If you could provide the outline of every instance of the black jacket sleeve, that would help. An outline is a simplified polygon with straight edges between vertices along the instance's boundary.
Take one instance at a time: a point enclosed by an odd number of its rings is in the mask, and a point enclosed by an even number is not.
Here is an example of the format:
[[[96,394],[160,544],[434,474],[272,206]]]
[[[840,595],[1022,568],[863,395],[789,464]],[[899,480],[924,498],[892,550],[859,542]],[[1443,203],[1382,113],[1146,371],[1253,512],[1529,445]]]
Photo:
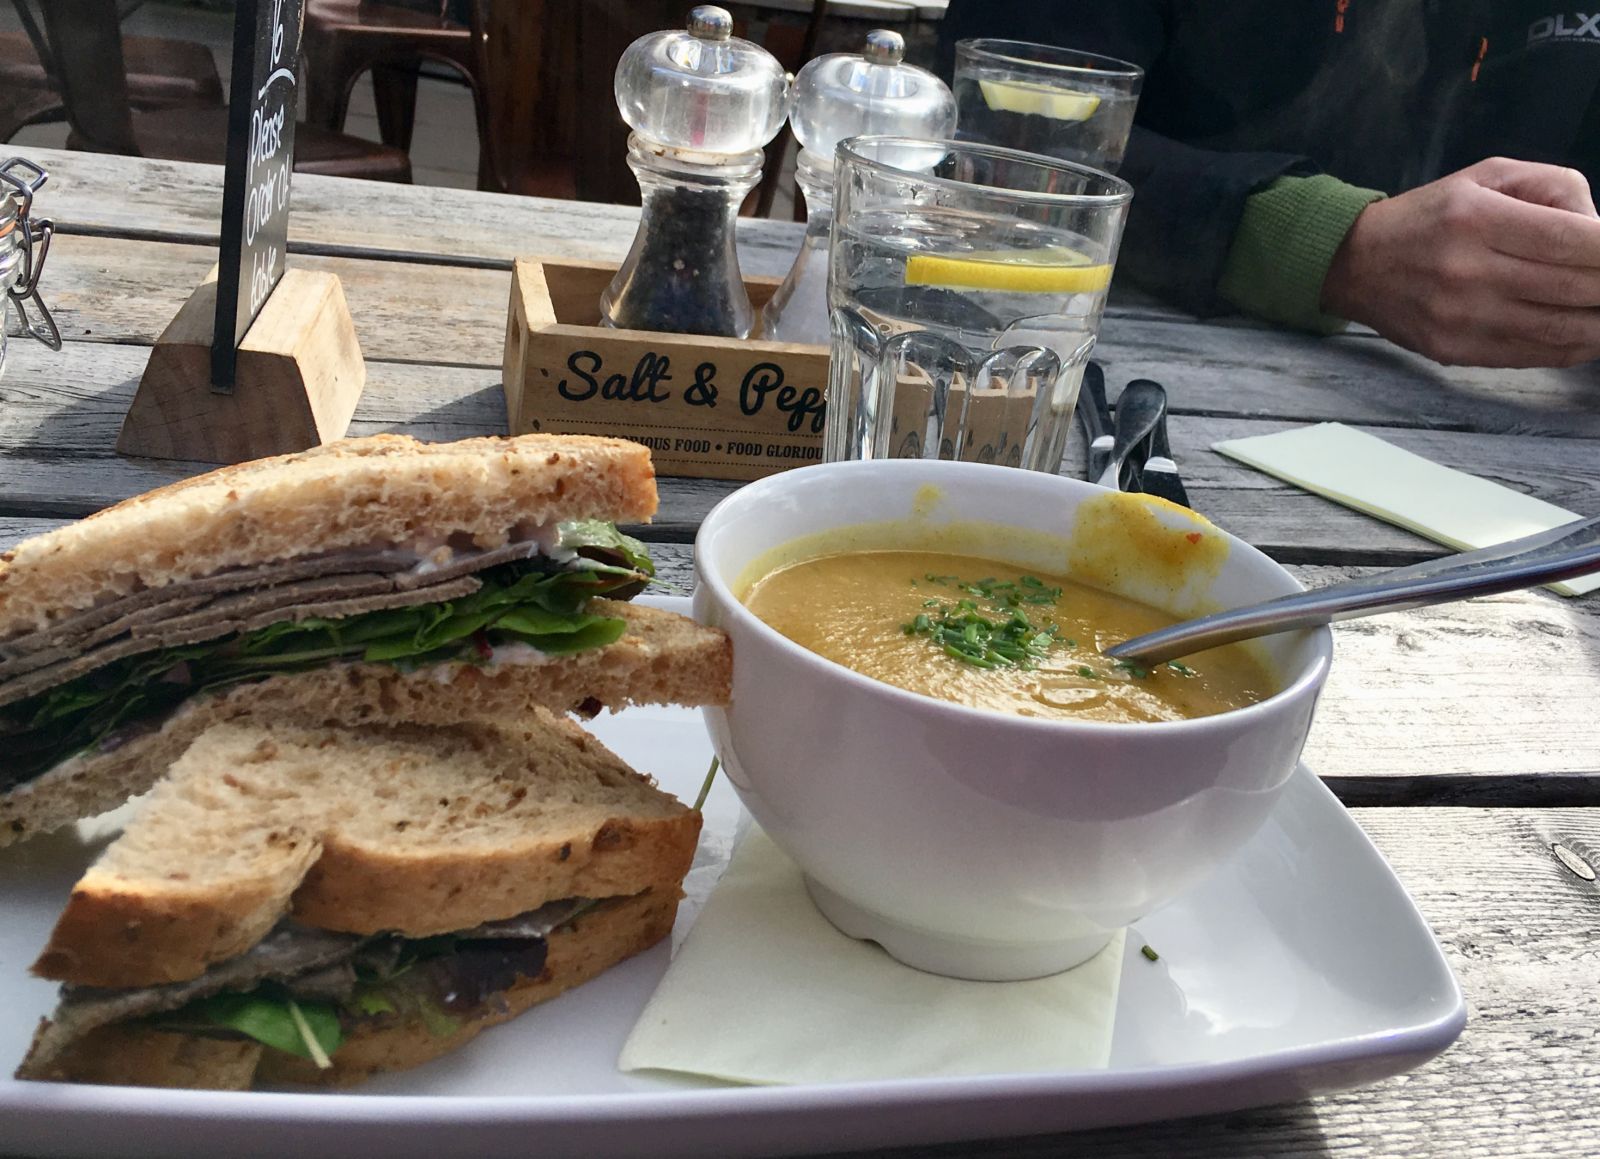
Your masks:
[[[1214,151],[1185,144],[1148,126],[1147,97],[1162,84],[1162,70],[1174,66],[1169,54],[1173,0],[951,0],[940,31],[940,66],[947,80],[952,75],[955,41],[975,37],[1015,39],[1079,49],[1136,63],[1146,70],[1145,91],[1120,173],[1136,190],[1117,265],[1120,275],[1180,307],[1202,316],[1231,310],[1215,291],[1247,197],[1282,175],[1315,173],[1316,169],[1306,158],[1287,153]]]

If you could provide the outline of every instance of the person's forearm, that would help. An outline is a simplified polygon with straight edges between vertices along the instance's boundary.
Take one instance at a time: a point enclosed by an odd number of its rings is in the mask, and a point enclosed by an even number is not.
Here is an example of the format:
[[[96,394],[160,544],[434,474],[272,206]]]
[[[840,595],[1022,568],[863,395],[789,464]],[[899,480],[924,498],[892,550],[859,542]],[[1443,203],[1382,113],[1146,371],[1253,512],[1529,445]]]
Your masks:
[[[1302,158],[1290,154],[1220,152],[1191,147],[1136,125],[1120,173],[1135,189],[1116,274],[1201,317],[1229,312],[1234,307],[1218,294],[1218,285],[1248,199],[1287,173],[1307,172],[1311,166]]]
[[[1282,325],[1322,333],[1333,333],[1345,325],[1344,319],[1324,312],[1322,304],[1323,283],[1339,246],[1363,209],[1384,194],[1345,183],[1329,175],[1282,176],[1247,199],[1230,244],[1217,286],[1219,296],[1246,314]]]

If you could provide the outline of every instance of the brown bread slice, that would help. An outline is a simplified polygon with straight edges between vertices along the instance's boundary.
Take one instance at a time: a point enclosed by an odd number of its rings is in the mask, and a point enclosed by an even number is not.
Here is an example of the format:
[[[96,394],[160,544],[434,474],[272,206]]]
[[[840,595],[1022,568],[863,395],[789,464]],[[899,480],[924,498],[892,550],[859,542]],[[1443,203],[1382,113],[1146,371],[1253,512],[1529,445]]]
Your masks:
[[[338,665],[225,689],[190,700],[159,729],[134,736],[116,748],[77,755],[0,797],[0,846],[105,811],[148,789],[207,727],[237,718],[269,720],[298,714],[333,723],[449,725],[464,720],[526,720],[537,708],[563,712],[581,707],[620,709],[631,704],[717,705],[727,702],[731,679],[731,651],[725,635],[670,612],[642,605],[596,600],[590,606],[593,611],[626,619],[627,633],[611,646],[534,664],[507,664],[491,670],[465,666],[407,671],[385,664]]]
[[[499,546],[515,528],[564,520],[595,519],[629,523],[646,522],[656,511],[657,497],[648,449],[625,440],[576,436],[530,435],[430,444],[399,435],[379,435],[226,467],[140,495],[73,524],[25,541],[0,556],[0,639],[49,628],[54,622],[108,600],[209,575],[234,567],[256,566],[339,549],[440,542],[452,534],[466,535],[483,548]]]
[[[60,1081],[108,1085],[217,1090],[249,1090],[265,1049],[255,1041],[215,1039],[159,1030],[143,1023],[102,1026],[80,1037],[67,1048],[40,1065],[19,1070],[17,1077],[43,1081]],[[34,1044],[45,1034],[49,1023],[41,1024]]]
[[[70,984],[109,987],[145,986],[188,979],[253,945],[288,911],[306,925],[363,934],[391,931],[418,937],[467,929],[569,897],[630,897],[646,891],[675,902],[698,837],[700,817],[631,769],[573,722],[540,712],[535,718],[504,726],[332,728],[264,721],[223,723],[200,736],[140,807],[135,819],[78,883],[34,972]]]

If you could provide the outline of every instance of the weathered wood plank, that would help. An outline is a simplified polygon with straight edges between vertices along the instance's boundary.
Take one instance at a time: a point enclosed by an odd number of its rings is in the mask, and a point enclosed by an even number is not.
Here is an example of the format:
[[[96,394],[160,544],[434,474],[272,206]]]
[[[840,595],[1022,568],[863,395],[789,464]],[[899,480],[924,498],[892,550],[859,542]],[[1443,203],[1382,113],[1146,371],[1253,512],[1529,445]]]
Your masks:
[[[365,359],[497,368],[501,365],[510,274],[505,271],[298,254],[289,260],[294,268],[331,272],[340,278]],[[66,340],[143,345],[152,344],[215,262],[215,250],[209,246],[78,236],[58,236],[49,259],[49,303]]]
[[[63,519],[14,517],[0,517],[0,551],[4,551],[23,539],[46,532],[71,521]]]
[[[1472,1014],[1465,1032],[1449,1051],[1414,1072],[1371,1086],[1278,1107],[1151,1125],[1018,1140],[873,1151],[872,1159],[948,1159],[977,1154],[996,1159],[1054,1159],[1065,1156],[1130,1159],[1177,1155],[1223,1159],[1288,1159],[1336,1155],[1341,1159],[1389,1159],[1394,1156],[1485,1157],[1593,1156],[1600,1133],[1600,994],[1593,985],[1594,928],[1600,921],[1600,890],[1564,866],[1551,850],[1558,842],[1600,869],[1600,810],[1542,811],[1362,810],[1354,814],[1392,864],[1436,932],[1468,998]],[[865,1152],[836,1159],[868,1159]]]
[[[17,515],[82,515],[185,473],[185,469],[111,457],[116,433],[148,354],[143,348],[73,343],[58,355],[34,344],[18,344],[0,388],[0,512]],[[1208,449],[1215,440],[1283,429],[1292,423],[1185,416],[1170,425],[1175,452],[1196,508],[1257,546],[1286,561],[1335,564],[1394,563],[1432,557],[1442,550],[1419,537],[1301,491],[1227,459]],[[1377,433],[1434,460],[1490,478],[1585,514],[1600,511],[1600,449],[1590,440],[1386,428]],[[506,430],[498,368],[457,368],[375,362],[351,434],[396,430],[438,440]],[[687,541],[706,512],[737,485],[704,480],[662,480],[663,506],[652,536]]]
[[[1292,332],[1186,321],[1107,316],[1095,356],[1106,368],[1109,392],[1113,397],[1129,379],[1150,377],[1166,385],[1175,412],[1205,415],[1321,421],[1562,437],[1592,437],[1600,433],[1600,365],[1590,364],[1567,370],[1495,370],[1441,366],[1369,334],[1320,338]]]
[[[638,224],[638,208],[382,183],[296,174],[292,188],[290,252],[355,253],[401,257],[423,255],[457,264],[507,268],[512,258],[529,254],[621,262]],[[222,169],[216,166],[39,149],[28,154],[51,172],[51,182],[40,196],[40,210],[54,218],[62,232],[215,244],[219,233]],[[781,277],[791,263],[801,231],[794,223],[742,218],[739,224],[741,261],[746,273]]]
[[[1446,550],[1417,535],[1357,512],[1243,466],[1209,449],[1220,440],[1270,433],[1300,424],[1184,415],[1170,424],[1171,442],[1194,507],[1218,524],[1283,562],[1392,565],[1436,557]],[[1600,450],[1592,441],[1375,427],[1372,432],[1440,463],[1490,479],[1585,515],[1600,512]],[[686,479],[663,482],[663,504],[657,533],[664,538],[688,538],[705,514],[734,485]],[[1074,443],[1068,457],[1067,474],[1079,474],[1079,447]]]
[[[1152,377],[1168,386],[1176,413],[1421,427],[1488,432],[1600,437],[1600,371],[1591,365],[1566,371],[1493,371],[1442,367],[1369,336],[1326,339],[1260,328],[1114,315],[1107,318],[1097,354],[1115,391],[1133,377]],[[493,367],[500,365],[509,275],[497,270],[299,254],[292,264],[340,275],[366,358]],[[67,339],[142,344],[151,344],[215,259],[210,246],[65,235],[54,245],[50,267],[51,302]]]
[[[1472,781],[1557,778],[1541,787],[1552,798],[1600,805],[1600,731],[1594,727],[1594,691],[1600,678],[1600,599],[1566,599],[1544,591],[1515,593],[1335,624],[1335,659],[1305,753],[1305,761],[1340,795],[1367,803],[1401,803],[1422,798],[1434,804],[1484,803]],[[1307,586],[1319,586],[1352,575],[1347,569],[1292,568]],[[1450,793],[1436,782],[1443,774],[1459,779]],[[1506,783],[1505,796],[1520,791]]]

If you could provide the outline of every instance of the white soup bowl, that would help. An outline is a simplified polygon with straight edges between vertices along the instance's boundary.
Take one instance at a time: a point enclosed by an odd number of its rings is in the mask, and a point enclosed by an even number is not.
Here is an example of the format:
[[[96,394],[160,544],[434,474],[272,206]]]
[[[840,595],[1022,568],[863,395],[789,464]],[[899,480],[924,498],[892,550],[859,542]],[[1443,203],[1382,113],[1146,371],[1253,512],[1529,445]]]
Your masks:
[[[1296,767],[1332,657],[1328,629],[1281,635],[1252,644],[1279,690],[1259,703],[1194,720],[1138,724],[1045,720],[963,707],[881,683],[810,652],[757,619],[740,600],[763,559],[790,542],[836,530],[857,541],[936,549],[956,532],[992,531],[999,560],[1013,534],[1036,557],[1038,543],[1076,544],[1097,567],[1095,583],[1184,617],[1300,591],[1298,582],[1267,556],[1182,510],[1052,475],[981,463],[877,459],[793,469],[746,486],[715,506],[695,540],[695,617],[730,634],[734,658],[732,703],[706,712],[714,749],[756,822],[798,863],[818,908],[845,934],[873,940],[907,964],[939,974],[1006,981],[1055,973],[1086,961],[1122,928],[1187,891],[1243,845],[1260,828]],[[1210,538],[1210,566],[1174,574],[1162,540]],[[1145,524],[1141,536],[1120,537],[1133,524]]]

